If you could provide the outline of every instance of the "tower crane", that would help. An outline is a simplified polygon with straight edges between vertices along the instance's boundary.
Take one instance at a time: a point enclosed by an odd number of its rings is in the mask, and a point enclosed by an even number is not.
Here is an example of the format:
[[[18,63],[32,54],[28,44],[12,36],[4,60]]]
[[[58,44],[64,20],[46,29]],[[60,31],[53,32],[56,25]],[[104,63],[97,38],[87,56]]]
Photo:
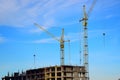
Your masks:
[[[60,64],[63,65],[64,65],[64,42],[70,42],[69,41],[71,40],[67,40],[65,41],[64,38],[64,29],[62,29],[62,33],[60,39],[59,39],[49,32],[38,24],[36,23],[33,24],[39,28],[44,31],[50,36],[54,39],[58,41],[60,44],[60,53],[61,51],[60,56]]]
[[[84,80],[89,80],[89,72],[88,68],[89,70],[88,65],[88,37],[87,26],[87,22],[88,18],[85,10],[85,5],[83,5],[83,7],[84,17],[79,21],[81,22],[82,20],[83,24],[83,64],[85,67],[85,73],[86,71],[85,75],[86,79]]]
[[[88,11],[88,13],[86,13],[86,9],[84,4],[83,7],[83,14],[84,14],[82,19],[78,21],[82,22],[83,28],[83,64],[85,67],[85,73],[86,71],[85,76],[85,80],[89,80],[89,68],[88,55],[88,31],[87,24],[88,18],[91,12],[92,11],[97,0],[94,0],[91,6]]]

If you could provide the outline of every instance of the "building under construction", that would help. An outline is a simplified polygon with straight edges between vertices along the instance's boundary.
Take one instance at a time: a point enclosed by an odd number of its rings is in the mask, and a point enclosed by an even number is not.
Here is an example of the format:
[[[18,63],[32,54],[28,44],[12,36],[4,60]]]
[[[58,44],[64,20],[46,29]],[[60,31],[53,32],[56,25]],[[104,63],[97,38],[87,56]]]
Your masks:
[[[4,80],[85,80],[86,76],[85,75],[85,67],[83,66],[77,66],[67,65],[64,65],[60,66],[53,66],[40,68],[27,70],[24,74],[24,76],[22,72],[22,74],[16,73],[15,72],[14,76],[6,76],[1,79]]]
[[[85,9],[85,5],[83,5],[83,14],[84,14],[83,18],[79,21],[83,23],[83,33],[82,37],[83,41],[82,45],[83,49],[83,66],[67,65],[64,64],[64,42],[70,42],[70,40],[64,40],[64,29],[62,29],[62,34],[60,38],[59,39],[45,29],[38,24],[37,23],[33,24],[38,27],[44,31],[50,36],[54,39],[58,41],[60,44],[60,53],[61,51],[60,56],[61,54],[60,59],[60,66],[52,66],[40,68],[32,69],[25,71],[25,73],[20,73],[22,74],[17,73],[17,74],[15,73],[14,75],[10,76],[9,75],[2,78],[2,80],[89,80],[89,69],[88,54],[88,30],[87,25],[88,15],[90,14],[87,14]],[[94,0],[94,1],[89,11],[87,12],[90,13],[96,2],[96,0]],[[34,56],[35,58],[35,55]]]

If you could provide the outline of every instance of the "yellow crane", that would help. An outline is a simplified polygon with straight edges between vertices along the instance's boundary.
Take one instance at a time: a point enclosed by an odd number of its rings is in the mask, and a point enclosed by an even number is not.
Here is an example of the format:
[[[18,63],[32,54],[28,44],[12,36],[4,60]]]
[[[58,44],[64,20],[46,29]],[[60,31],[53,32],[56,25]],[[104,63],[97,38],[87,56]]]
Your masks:
[[[83,25],[83,54],[84,56],[83,61],[83,65],[85,66],[86,74],[85,72],[86,79],[84,80],[89,80],[89,68],[88,55],[88,32],[87,21],[90,14],[93,9],[95,4],[97,0],[94,0],[91,6],[88,11],[88,13],[86,13],[86,9],[84,4],[83,7],[83,18],[80,20],[79,21],[84,23],[82,23]]]
[[[62,29],[62,33],[60,39],[59,39],[49,32],[38,24],[36,23],[33,24],[39,28],[44,31],[50,36],[54,39],[58,41],[59,43],[60,41],[60,53],[61,51],[60,56],[60,64],[63,65],[64,65],[64,42],[70,42],[70,40],[65,41],[64,38],[64,29]]]
[[[84,56],[83,61],[83,65],[85,66],[86,74],[85,72],[85,77],[86,79],[84,80],[89,80],[89,76],[88,63],[88,38],[87,25],[87,21],[88,19],[85,8],[85,5],[83,5],[83,12],[84,16],[83,17],[80,21],[81,22],[82,20],[83,26],[83,58]]]

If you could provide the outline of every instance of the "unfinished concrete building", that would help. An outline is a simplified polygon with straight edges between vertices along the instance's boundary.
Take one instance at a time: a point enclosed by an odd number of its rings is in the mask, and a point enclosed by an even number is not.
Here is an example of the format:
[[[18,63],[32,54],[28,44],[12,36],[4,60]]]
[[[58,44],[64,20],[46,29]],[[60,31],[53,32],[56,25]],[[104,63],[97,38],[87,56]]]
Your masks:
[[[54,66],[41,68],[28,70],[26,72],[26,80],[85,80],[86,76],[85,78],[85,67],[83,66],[75,66],[67,65],[63,65],[61,66]]]
[[[17,72],[13,72],[15,73],[10,76],[9,74],[6,76],[1,79],[3,80],[26,80],[26,73],[24,72],[21,73]]]
[[[2,80],[86,80],[86,74],[85,67],[83,66],[77,66],[67,65],[64,65],[60,66],[54,66],[39,68],[35,69],[31,69],[24,72],[20,74],[21,73],[15,72],[14,75],[9,76],[11,75],[9,75],[2,78]]]

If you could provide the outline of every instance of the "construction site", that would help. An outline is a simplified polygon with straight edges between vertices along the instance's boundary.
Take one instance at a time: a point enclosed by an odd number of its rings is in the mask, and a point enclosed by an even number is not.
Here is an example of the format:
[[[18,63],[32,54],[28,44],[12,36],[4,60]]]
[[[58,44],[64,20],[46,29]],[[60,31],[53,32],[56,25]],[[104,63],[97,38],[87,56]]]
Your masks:
[[[9,75],[4,77],[4,78],[1,79],[4,80],[86,80],[87,76],[86,78],[85,72],[86,74],[85,69],[85,67],[83,66],[75,66],[67,65],[64,65],[60,66],[53,66],[41,68],[35,69],[31,69],[26,71],[26,72],[21,73],[17,72],[19,73],[14,73],[14,75],[10,76]]]
[[[2,80],[89,80],[89,69],[88,52],[88,30],[87,26],[88,14],[86,12],[85,5],[83,5],[83,18],[79,20],[80,24],[82,21],[82,27],[83,25],[82,30],[83,28],[82,32],[83,30],[82,34],[83,32],[82,38],[83,42],[81,46],[82,46],[83,50],[82,53],[84,58],[83,59],[83,65],[79,66],[75,65],[68,65],[64,63],[64,42],[70,42],[70,40],[64,40],[64,29],[62,29],[62,33],[60,38],[59,39],[52,34],[48,31],[39,25],[40,24],[35,23],[33,24],[45,32],[54,39],[58,41],[60,44],[60,65],[51,66],[38,68],[30,69],[27,70],[20,73],[18,72],[14,72],[14,74],[10,75],[9,72],[7,76],[2,77]],[[97,0],[94,0],[94,1],[89,11],[87,12],[90,13],[92,9],[95,4],[95,1]],[[35,54],[34,57],[35,59]]]

